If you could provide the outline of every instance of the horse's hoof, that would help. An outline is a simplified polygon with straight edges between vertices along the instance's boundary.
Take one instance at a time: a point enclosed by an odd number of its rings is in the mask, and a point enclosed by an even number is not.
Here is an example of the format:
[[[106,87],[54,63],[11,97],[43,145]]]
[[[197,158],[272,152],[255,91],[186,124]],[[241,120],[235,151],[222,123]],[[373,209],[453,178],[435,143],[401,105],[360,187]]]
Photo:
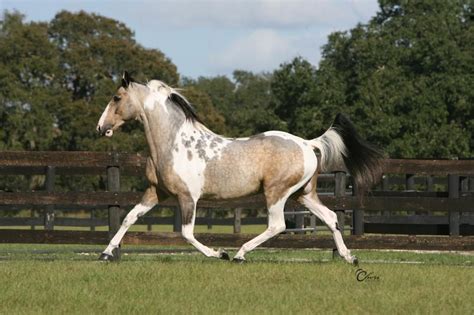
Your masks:
[[[239,264],[243,264],[247,261],[245,259],[239,258],[233,258],[232,262],[235,263]]]
[[[115,257],[106,253],[102,253],[99,258],[98,260],[101,261],[108,262],[115,261]]]
[[[230,261],[230,257],[226,251],[222,251],[220,254],[220,255],[219,259],[224,260]]]
[[[352,265],[356,267],[360,264],[359,263],[357,256],[356,258],[355,256],[352,262]]]

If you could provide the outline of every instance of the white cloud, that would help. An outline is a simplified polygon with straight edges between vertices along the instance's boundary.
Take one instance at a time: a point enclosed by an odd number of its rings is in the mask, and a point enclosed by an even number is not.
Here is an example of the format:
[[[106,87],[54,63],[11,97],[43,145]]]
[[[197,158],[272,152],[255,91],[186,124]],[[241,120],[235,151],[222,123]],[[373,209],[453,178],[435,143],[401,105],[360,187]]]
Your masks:
[[[231,74],[234,69],[242,69],[252,71],[271,71],[278,67],[280,63],[289,61],[296,56],[302,56],[317,66],[320,56],[320,48],[327,40],[327,35],[334,31],[348,30],[360,22],[365,23],[374,15],[378,7],[377,0],[133,0],[105,1],[89,0],[45,0],[41,1],[29,0],[0,0],[0,9],[18,9],[33,20],[50,20],[60,10],[84,10],[101,14],[124,22],[135,32],[137,41],[146,47],[159,49],[172,59],[182,74],[195,77],[202,75]]]
[[[209,62],[214,71],[222,73],[228,73],[236,69],[248,70],[257,72],[264,71],[269,71],[278,67],[280,63],[288,61],[294,57],[302,55],[306,52],[301,50],[302,45],[297,45],[297,43],[302,41],[302,38],[286,34],[281,34],[275,30],[269,29],[260,29],[250,32],[245,36],[238,38],[226,47],[210,56]]]
[[[259,0],[252,1],[248,0],[199,0],[157,1],[144,0],[136,1],[134,6],[126,9],[126,11],[140,17],[143,22],[152,23],[154,20],[174,28],[205,27],[258,28],[282,28],[324,26],[333,25],[336,20],[338,24],[352,25],[362,18],[368,18],[365,13],[372,13],[377,2],[373,0]]]

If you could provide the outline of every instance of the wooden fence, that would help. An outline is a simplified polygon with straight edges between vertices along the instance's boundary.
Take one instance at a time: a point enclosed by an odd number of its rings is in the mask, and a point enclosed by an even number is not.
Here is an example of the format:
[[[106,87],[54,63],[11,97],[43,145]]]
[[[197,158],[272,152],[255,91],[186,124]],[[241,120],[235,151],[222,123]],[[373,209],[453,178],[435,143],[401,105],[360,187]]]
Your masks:
[[[10,230],[0,230],[0,242],[90,242],[103,242],[117,231],[124,210],[139,202],[142,192],[120,192],[120,176],[143,176],[146,159],[137,154],[90,152],[18,152],[8,151],[0,153],[0,175],[46,175],[44,191],[0,192],[0,209],[20,210],[28,207],[42,210],[42,216],[32,218],[0,217],[0,226],[44,226],[44,231]],[[366,233],[424,235],[474,235],[474,160],[403,160],[389,159],[384,164],[384,178],[381,184],[360,202],[354,195],[349,176],[342,172],[322,175],[319,182],[332,188],[333,193],[321,195],[321,200],[338,214],[339,226],[348,228],[354,237],[348,243],[368,239],[361,236]],[[234,232],[239,234],[241,225],[266,223],[266,218],[241,217],[242,209],[261,209],[265,207],[263,195],[224,201],[200,201],[197,208],[208,209],[208,217],[198,218],[197,223],[210,225],[221,224],[234,225]],[[68,192],[55,192],[54,181],[58,175],[104,175],[107,183],[107,191],[99,192],[72,191]],[[318,230],[320,226],[313,217],[294,203],[289,202],[287,216],[295,220],[295,228],[287,231],[301,232]],[[174,217],[143,217],[138,223],[150,226],[154,224],[173,224],[176,232],[180,231],[180,217],[175,200],[169,199],[161,203],[159,207],[167,207],[175,210]],[[55,209],[87,209],[92,215],[88,218],[65,218],[55,217]],[[109,232],[56,231],[53,226],[89,226],[92,230],[101,225],[109,225]],[[130,233],[127,241],[150,243],[155,235],[160,235],[158,242],[163,243],[163,235],[154,233]],[[249,236],[234,234],[231,243],[228,236],[210,234],[201,236],[224,244],[235,243],[249,238]],[[213,209],[235,209],[234,218],[212,219]],[[461,249],[474,248],[472,237],[455,240]],[[94,209],[108,208],[108,219],[94,218]],[[285,235],[277,239],[298,239],[304,243],[305,235],[291,236]],[[168,234],[168,238],[176,240],[176,234]],[[455,249],[446,244],[442,249]],[[437,240],[431,237],[430,244]],[[446,242],[439,239],[438,244]],[[313,242],[314,238],[305,237]],[[393,241],[391,247],[396,247]]]

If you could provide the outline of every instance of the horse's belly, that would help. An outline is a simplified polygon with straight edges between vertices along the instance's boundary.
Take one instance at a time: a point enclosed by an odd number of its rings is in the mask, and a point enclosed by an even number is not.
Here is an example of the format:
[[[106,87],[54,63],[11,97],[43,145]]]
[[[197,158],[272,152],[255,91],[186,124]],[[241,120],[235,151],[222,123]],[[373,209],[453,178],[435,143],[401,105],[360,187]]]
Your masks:
[[[202,193],[202,198],[209,199],[224,199],[235,198],[256,193],[261,190],[261,177],[257,169],[253,168],[242,168],[235,164],[234,167],[225,169],[219,168],[206,171],[204,185]]]

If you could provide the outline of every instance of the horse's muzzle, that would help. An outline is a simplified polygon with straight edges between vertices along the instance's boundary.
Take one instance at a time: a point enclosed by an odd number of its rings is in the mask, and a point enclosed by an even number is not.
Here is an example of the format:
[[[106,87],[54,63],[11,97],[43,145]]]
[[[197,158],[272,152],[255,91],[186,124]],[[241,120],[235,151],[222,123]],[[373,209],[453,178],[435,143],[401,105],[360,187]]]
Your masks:
[[[113,126],[109,124],[105,125],[101,127],[99,124],[96,129],[99,134],[103,136],[111,137],[113,134]]]

